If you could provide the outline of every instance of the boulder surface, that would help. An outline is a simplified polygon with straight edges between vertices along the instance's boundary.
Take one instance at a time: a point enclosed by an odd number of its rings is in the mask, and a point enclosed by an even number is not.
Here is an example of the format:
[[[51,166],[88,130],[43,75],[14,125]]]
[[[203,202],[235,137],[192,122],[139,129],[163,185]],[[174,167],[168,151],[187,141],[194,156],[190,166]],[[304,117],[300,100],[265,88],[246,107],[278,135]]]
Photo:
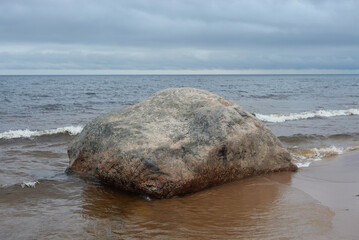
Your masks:
[[[70,171],[93,176],[108,184],[113,185],[123,190],[157,198],[166,198],[195,192],[216,185],[263,173],[279,171],[294,171],[298,168],[291,162],[291,156],[274,135],[263,123],[234,103],[216,94],[202,90],[190,88],[174,88],[161,91],[132,106],[98,117],[88,124],[69,146],[68,151],[70,162]]]

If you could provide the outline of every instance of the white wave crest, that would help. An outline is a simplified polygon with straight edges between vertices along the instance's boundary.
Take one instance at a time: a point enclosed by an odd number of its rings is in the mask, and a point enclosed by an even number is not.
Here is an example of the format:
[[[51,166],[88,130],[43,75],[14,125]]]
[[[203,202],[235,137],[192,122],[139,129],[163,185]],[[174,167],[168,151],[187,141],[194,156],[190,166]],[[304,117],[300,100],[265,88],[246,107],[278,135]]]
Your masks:
[[[267,115],[256,113],[256,117],[262,121],[268,122],[272,122],[276,123],[281,122],[296,120],[307,119],[317,117],[329,117],[340,116],[355,115],[359,115],[359,109],[349,109],[345,110],[316,110],[303,112],[299,113],[277,114],[271,114]]]
[[[30,181],[28,182],[23,182],[21,185],[22,188],[26,187],[30,187],[35,188],[35,185],[40,183],[37,181]]]
[[[41,136],[46,135],[50,135],[62,133],[67,133],[71,135],[76,135],[80,133],[84,127],[80,126],[66,126],[68,127],[63,127],[54,129],[34,131],[26,129],[24,130],[11,130],[6,132],[0,133],[0,139],[4,139],[23,138],[29,138]]]
[[[345,148],[333,146],[328,147],[315,148],[307,149],[291,149],[290,152],[293,158],[293,162],[300,168],[307,167],[309,167],[311,163],[322,160],[324,158],[330,157],[343,154],[343,153],[355,150],[357,150],[359,147],[351,147]]]

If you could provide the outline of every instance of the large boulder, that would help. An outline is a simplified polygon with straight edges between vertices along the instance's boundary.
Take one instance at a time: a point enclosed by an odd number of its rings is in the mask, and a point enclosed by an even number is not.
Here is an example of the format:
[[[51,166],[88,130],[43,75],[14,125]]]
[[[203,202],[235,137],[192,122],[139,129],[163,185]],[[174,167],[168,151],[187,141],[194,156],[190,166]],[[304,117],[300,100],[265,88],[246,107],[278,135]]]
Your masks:
[[[277,171],[294,171],[298,168],[292,163],[290,155],[280,142],[266,126],[251,114],[245,111],[238,105],[216,94],[202,90],[190,88],[175,88],[161,91],[151,96],[138,104],[101,116],[90,122],[74,140],[68,148],[68,153],[70,160],[70,171],[94,176],[104,182],[115,186],[123,190],[159,198],[164,198],[191,193],[216,185],[254,175]]]

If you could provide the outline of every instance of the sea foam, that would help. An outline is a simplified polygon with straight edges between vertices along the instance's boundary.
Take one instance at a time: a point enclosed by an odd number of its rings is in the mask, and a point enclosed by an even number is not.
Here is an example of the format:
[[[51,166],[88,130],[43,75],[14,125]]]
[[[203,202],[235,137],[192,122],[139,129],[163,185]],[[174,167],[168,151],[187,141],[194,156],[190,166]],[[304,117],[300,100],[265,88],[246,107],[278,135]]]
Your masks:
[[[348,109],[346,110],[316,110],[303,112],[299,113],[277,114],[271,114],[267,115],[256,113],[255,112],[256,117],[262,121],[268,122],[272,122],[276,123],[281,122],[296,120],[306,119],[318,117],[331,117],[338,116],[355,115],[359,115],[359,109]]]
[[[355,147],[347,147],[347,148],[332,146],[328,146],[330,147],[313,148],[309,149],[289,149],[290,153],[293,157],[293,161],[297,166],[301,168],[305,167],[309,167],[310,164],[316,161],[320,161],[324,158],[340,155],[347,152],[359,149],[359,146]]]
[[[72,135],[76,135],[80,133],[84,127],[80,126],[68,126],[66,127],[62,127],[54,129],[33,131],[28,129],[22,130],[12,130],[1,133],[0,134],[0,139],[4,139],[23,138],[29,138],[41,136],[46,135],[52,135],[62,133],[66,133]]]
[[[35,188],[36,184],[40,184],[39,183],[38,181],[30,181],[28,182],[23,182],[21,185],[22,188],[26,187],[30,187]]]

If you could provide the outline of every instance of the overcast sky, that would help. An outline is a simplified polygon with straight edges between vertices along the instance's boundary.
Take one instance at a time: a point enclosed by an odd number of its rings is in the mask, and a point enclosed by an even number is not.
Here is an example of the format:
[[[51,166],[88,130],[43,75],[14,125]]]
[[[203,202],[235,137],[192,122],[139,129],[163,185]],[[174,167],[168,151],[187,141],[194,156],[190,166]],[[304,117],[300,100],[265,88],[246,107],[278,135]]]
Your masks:
[[[33,73],[168,73],[206,72],[210,73],[315,72],[332,72],[359,73],[359,1],[355,0],[222,0],[213,1],[209,0],[131,0],[125,1],[115,0],[0,0],[0,74]]]

